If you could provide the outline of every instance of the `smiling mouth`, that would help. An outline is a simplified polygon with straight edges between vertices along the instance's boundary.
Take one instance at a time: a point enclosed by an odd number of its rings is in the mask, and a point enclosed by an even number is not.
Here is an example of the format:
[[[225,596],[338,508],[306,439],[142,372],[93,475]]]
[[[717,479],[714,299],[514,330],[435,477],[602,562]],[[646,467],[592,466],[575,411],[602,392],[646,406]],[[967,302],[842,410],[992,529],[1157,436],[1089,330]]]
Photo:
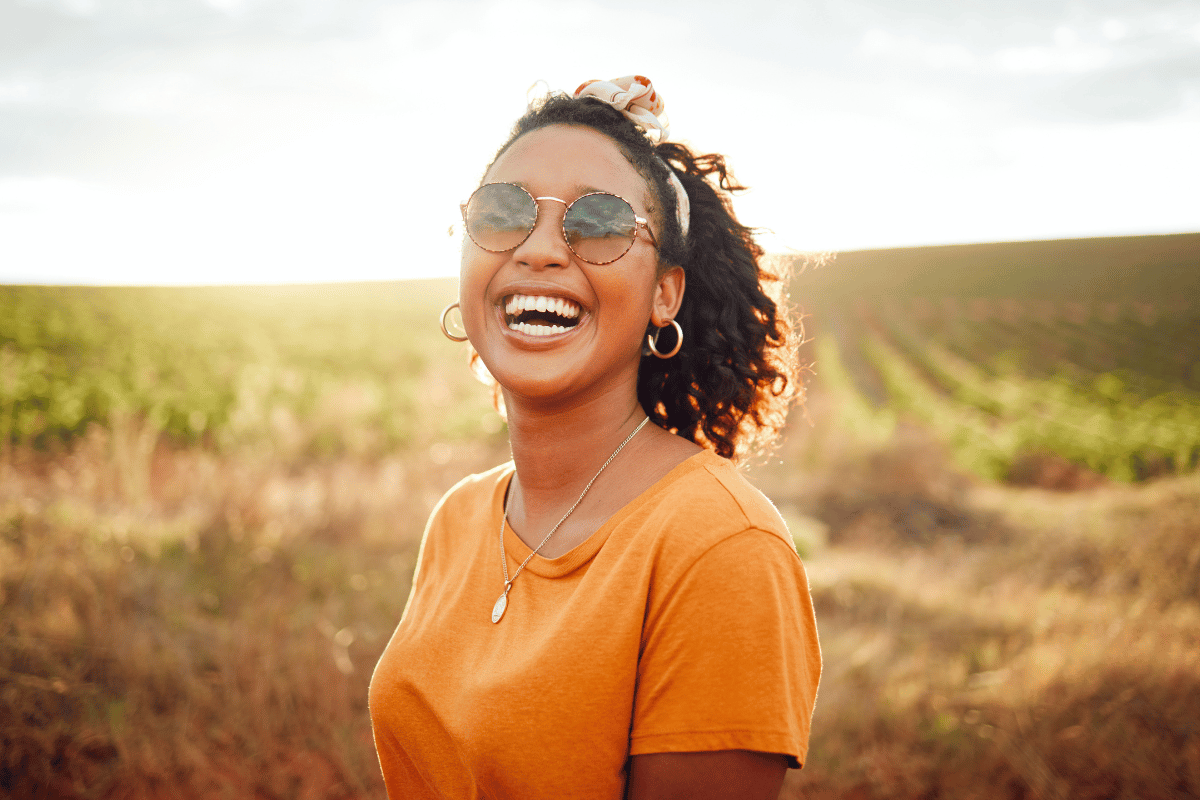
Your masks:
[[[580,322],[581,310],[579,305],[565,298],[549,296],[535,296],[516,294],[507,298],[505,302],[505,323],[510,330],[536,336],[546,336],[562,333],[575,327]]]

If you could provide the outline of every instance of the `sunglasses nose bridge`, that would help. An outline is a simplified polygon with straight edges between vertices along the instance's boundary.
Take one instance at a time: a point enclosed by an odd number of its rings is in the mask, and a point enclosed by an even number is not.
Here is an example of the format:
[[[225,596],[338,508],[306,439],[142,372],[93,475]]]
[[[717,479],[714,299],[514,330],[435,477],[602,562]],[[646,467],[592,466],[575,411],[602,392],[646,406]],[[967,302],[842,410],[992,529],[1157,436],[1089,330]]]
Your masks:
[[[569,259],[570,248],[566,240],[563,224],[566,211],[570,204],[559,198],[548,196],[532,197],[536,210],[534,225],[521,243],[516,247],[514,251],[528,251],[524,254],[513,253],[520,260],[535,261],[543,265],[565,265]],[[562,204],[564,208],[562,215],[542,213],[541,201],[552,201]],[[545,231],[549,231],[549,244],[543,244],[539,236],[539,228]]]
[[[533,198],[536,206],[536,213],[535,228],[537,223],[541,222],[542,214],[541,201],[550,201],[562,204],[563,208],[562,217],[557,220],[557,227],[565,242],[566,235],[565,232],[565,220],[567,211],[569,211],[571,204],[566,201],[556,197],[550,196],[539,196]],[[553,217],[549,221],[553,223]]]

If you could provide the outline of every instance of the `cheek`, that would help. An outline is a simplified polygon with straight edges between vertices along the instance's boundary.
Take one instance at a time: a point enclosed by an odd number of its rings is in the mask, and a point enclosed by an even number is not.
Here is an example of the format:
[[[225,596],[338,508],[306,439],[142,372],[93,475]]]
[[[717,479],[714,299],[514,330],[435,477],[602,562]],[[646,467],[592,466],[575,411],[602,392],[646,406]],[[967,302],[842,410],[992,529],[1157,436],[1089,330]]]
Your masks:
[[[482,332],[484,317],[487,310],[486,305],[487,290],[491,272],[477,253],[471,253],[465,246],[460,266],[459,285],[459,302],[464,326],[468,335],[477,341]]]
[[[640,340],[645,327],[649,323],[657,283],[653,279],[652,270],[639,270],[633,275],[620,275],[614,274],[595,278],[595,284],[598,294],[610,301],[602,304],[608,323],[619,327]]]

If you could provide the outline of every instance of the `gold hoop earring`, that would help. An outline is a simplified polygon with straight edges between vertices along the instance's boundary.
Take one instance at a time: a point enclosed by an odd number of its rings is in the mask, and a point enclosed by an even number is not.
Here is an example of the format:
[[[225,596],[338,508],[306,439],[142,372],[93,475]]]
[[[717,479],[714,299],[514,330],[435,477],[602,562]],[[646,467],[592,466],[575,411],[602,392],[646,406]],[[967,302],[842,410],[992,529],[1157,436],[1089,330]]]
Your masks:
[[[440,319],[440,325],[442,333],[449,339],[456,342],[463,342],[468,340],[469,336],[457,336],[453,334],[447,329],[446,320],[448,314],[453,308],[460,307],[457,301],[450,304],[443,309]],[[461,316],[461,307],[460,314]]]
[[[662,331],[666,326],[660,327],[653,336],[647,335],[647,345],[653,354],[660,359],[669,359],[676,355],[679,351],[683,342],[683,332],[681,326],[674,319],[668,320],[668,324],[672,325],[675,329],[677,340],[674,347],[667,353],[661,353],[657,348],[657,340]]]

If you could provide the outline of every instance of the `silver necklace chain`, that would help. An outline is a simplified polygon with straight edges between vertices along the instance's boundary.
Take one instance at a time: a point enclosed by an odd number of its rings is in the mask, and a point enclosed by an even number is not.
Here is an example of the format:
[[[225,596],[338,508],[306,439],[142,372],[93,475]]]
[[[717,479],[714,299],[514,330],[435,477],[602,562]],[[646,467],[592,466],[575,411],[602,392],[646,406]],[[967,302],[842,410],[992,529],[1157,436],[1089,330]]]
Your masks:
[[[507,568],[507,557],[503,538],[511,497],[506,499],[500,529],[500,545],[502,566],[505,583],[504,592],[497,601],[493,609],[491,619],[493,623],[497,623],[503,615],[507,605],[507,596],[514,581],[527,564],[549,540],[552,536],[578,506],[600,475],[611,463],[623,449],[649,421],[648,415],[625,439],[608,458],[587,484],[575,502],[546,535],[536,548],[524,559],[510,579]]]

